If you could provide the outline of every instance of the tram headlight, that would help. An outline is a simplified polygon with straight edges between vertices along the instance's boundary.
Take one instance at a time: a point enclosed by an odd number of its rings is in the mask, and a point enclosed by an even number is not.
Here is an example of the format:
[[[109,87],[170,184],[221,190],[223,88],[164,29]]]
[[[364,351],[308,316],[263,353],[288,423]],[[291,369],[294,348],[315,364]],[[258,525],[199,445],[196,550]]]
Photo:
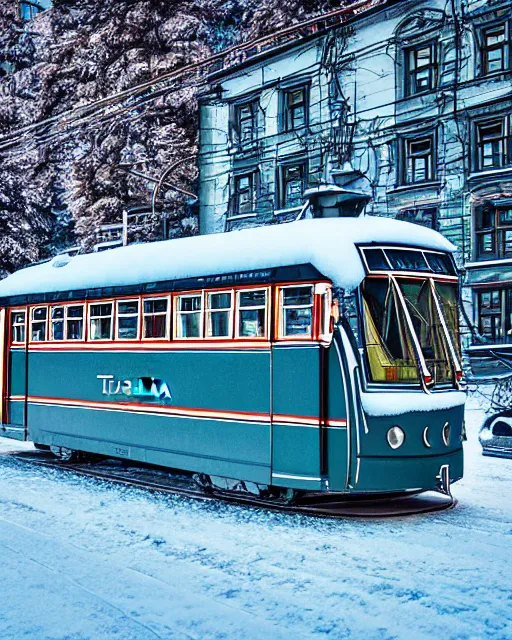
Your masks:
[[[451,434],[451,428],[449,422],[446,422],[443,427],[442,432],[442,438],[444,443],[447,448],[450,444]]]
[[[395,450],[401,447],[405,440],[405,432],[398,426],[393,426],[388,430],[387,435],[387,440],[390,447]]]

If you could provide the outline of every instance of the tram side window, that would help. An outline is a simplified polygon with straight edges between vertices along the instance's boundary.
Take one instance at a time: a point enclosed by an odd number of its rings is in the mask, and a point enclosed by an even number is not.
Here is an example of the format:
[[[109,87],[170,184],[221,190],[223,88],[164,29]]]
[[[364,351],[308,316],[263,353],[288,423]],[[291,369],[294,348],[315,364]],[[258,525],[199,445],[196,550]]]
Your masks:
[[[46,340],[47,326],[47,319],[48,309],[45,307],[40,307],[32,309],[31,328],[31,342],[42,342]]]
[[[12,326],[11,339],[12,343],[19,344],[25,344],[25,333],[26,311],[13,311],[11,317],[11,328]]]
[[[222,338],[231,337],[232,333],[231,327],[232,325],[232,306],[233,292],[228,292],[207,293],[207,337],[217,337]]]
[[[84,326],[84,305],[74,305],[72,306],[68,306],[66,310],[66,340],[83,340]]]
[[[138,336],[139,318],[139,300],[131,300],[127,301],[117,301],[117,339],[122,340],[137,340]]]
[[[64,340],[64,321],[65,311],[64,307],[53,307],[51,310],[51,324],[50,339],[54,341],[60,341]]]
[[[192,295],[182,295],[177,297],[177,311],[176,338],[198,338],[202,337],[202,294],[194,294]]]
[[[167,334],[168,316],[169,302],[167,298],[160,298],[156,299],[145,299],[143,302],[143,314],[144,318],[143,327],[143,339],[153,339],[166,338]]]
[[[99,304],[91,304],[89,312],[89,334],[91,340],[112,340],[112,325],[113,303],[101,303]]]
[[[267,336],[266,322],[267,290],[263,289],[258,290],[238,291],[238,337],[243,338],[261,338]]]
[[[313,307],[313,287],[309,285],[308,286],[286,287],[281,290],[281,336],[285,337],[304,336],[311,337],[312,333]]]

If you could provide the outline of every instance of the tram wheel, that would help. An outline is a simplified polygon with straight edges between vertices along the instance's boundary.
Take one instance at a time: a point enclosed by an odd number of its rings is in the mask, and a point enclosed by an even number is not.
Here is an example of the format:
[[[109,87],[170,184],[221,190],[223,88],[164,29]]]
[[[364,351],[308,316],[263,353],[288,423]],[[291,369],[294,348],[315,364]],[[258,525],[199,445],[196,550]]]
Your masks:
[[[69,462],[77,460],[79,452],[69,448],[52,445],[50,448],[51,452],[62,462]]]

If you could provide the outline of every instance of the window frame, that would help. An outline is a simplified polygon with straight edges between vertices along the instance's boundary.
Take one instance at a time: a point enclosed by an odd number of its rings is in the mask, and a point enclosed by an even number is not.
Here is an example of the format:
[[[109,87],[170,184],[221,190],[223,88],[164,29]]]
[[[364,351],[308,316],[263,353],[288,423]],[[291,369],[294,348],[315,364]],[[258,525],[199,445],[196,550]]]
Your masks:
[[[259,193],[259,169],[252,169],[247,171],[236,173],[233,177],[234,184],[233,189],[233,193],[231,209],[231,213],[227,219],[230,220],[257,217],[257,205]],[[240,198],[241,192],[239,188],[239,182],[245,178],[249,178],[250,183],[249,192],[251,196],[252,207],[251,211],[242,213],[240,211]]]
[[[429,132],[412,137],[404,137],[402,141],[402,153],[401,180],[401,185],[418,185],[427,184],[433,182],[437,179],[437,164],[436,141],[436,136],[434,132]],[[426,158],[428,175],[423,180],[414,180],[414,170],[411,171],[411,177],[409,177],[409,163],[412,159],[414,168],[414,161],[422,158]],[[421,155],[419,153],[414,156],[411,152],[411,146],[415,144],[420,144],[427,141],[429,142],[429,153]]]
[[[511,291],[505,287],[499,287],[497,288],[484,288],[476,291],[477,297],[476,311],[477,315],[477,323],[479,334],[491,343],[501,344],[506,343],[507,329],[507,291]],[[499,321],[496,323],[492,322],[492,335],[490,336],[482,331],[483,326],[482,319],[489,318]],[[491,294],[491,305],[488,312],[482,313],[482,297],[486,294]],[[499,309],[493,309],[492,304],[492,293],[498,293],[499,303]],[[499,332],[501,336],[495,335]]]
[[[258,123],[259,97],[252,97],[239,101],[232,106],[234,110],[232,124],[232,139],[235,144],[241,148],[246,148],[251,147],[258,141]],[[251,120],[251,134],[250,139],[242,139],[242,123]],[[242,118],[242,110],[250,108],[250,117]]]
[[[300,158],[296,160],[289,160],[282,162],[278,165],[277,182],[277,210],[283,212],[297,210],[304,206],[304,194],[308,187],[308,177],[309,173],[308,168],[308,162],[307,158]],[[286,195],[287,191],[286,186],[287,182],[285,180],[286,172],[295,167],[300,167],[302,174],[302,194],[301,196],[302,200],[300,204],[288,204],[286,200]]]
[[[228,289],[220,289],[204,290],[204,330],[203,335],[205,340],[232,340],[234,333],[235,301],[235,291],[232,287]],[[216,336],[210,335],[210,322],[212,314],[219,313],[224,313],[227,311],[229,314],[229,334],[226,336]],[[221,294],[230,294],[230,307],[228,308],[214,309],[210,308],[209,297],[211,295],[218,295]]]
[[[30,307],[30,325],[29,342],[30,344],[34,343],[37,344],[44,343],[48,342],[49,320],[49,305],[35,305]],[[43,340],[33,340],[32,335],[32,330],[33,324],[40,324],[44,322],[45,324],[45,334]],[[34,321],[34,312],[40,309],[46,309],[46,318],[44,321],[38,320]]]
[[[20,308],[11,308],[9,311],[9,344],[13,346],[26,346],[28,342],[28,310],[25,306]],[[14,341],[14,328],[19,326],[23,326],[24,340],[22,341]],[[13,316],[17,313],[24,313],[24,319],[23,324],[13,322]]]
[[[115,311],[116,313],[116,297],[104,300],[90,301],[87,302],[87,336],[86,341],[90,343],[105,343],[114,341],[116,322]],[[107,316],[92,316],[91,309],[94,306],[104,305],[109,303],[111,306],[112,312],[110,316],[111,320],[110,333],[110,338],[92,339],[91,322],[92,319],[109,317]]]
[[[420,43],[403,47],[404,75],[404,84],[403,91],[404,97],[408,98],[424,94],[432,91],[438,87],[438,48],[435,40],[431,39]],[[415,62],[416,66],[412,69],[411,62],[411,56],[426,48],[430,48],[430,60],[429,64],[422,67],[417,67],[417,56],[415,55]],[[417,74],[425,69],[429,69],[429,84],[428,88],[417,90]]]
[[[61,304],[50,305],[49,312],[49,324],[48,341],[51,342],[62,343],[66,341],[66,306]],[[54,334],[53,327],[55,322],[62,322],[63,327],[62,334],[62,339],[59,340],[55,339]],[[53,319],[53,312],[57,309],[62,309],[63,314],[61,318]]]
[[[115,341],[124,342],[135,342],[140,341],[141,329],[141,301],[140,297],[131,297],[127,298],[117,298],[115,306]],[[137,333],[135,338],[121,338],[119,335],[119,318],[130,318],[132,317],[137,317]],[[138,306],[137,314],[132,313],[128,314],[119,312],[119,306],[123,304],[132,303],[136,302]]]
[[[505,168],[509,165],[512,155],[510,147],[511,142],[510,135],[510,117],[506,114],[497,115],[497,116],[480,119],[474,121],[473,139],[474,143],[475,151],[473,155],[473,165],[476,172],[480,172],[493,170],[497,170]],[[483,159],[483,155],[485,142],[481,140],[481,129],[488,125],[488,127],[501,122],[502,132],[502,136],[496,139],[501,141],[502,146],[501,155],[501,163],[484,166]]]
[[[480,76],[487,76],[506,72],[510,70],[510,20],[502,20],[480,26],[478,32],[478,49],[479,47]],[[495,70],[489,70],[489,53],[497,50],[502,50],[502,68]],[[504,41],[492,45],[487,44],[487,34],[499,30],[502,26],[504,30]]]
[[[87,311],[85,302],[74,302],[65,305],[65,341],[70,342],[74,344],[88,341],[87,340]],[[82,321],[82,326],[81,337],[76,339],[69,338],[68,321]],[[69,317],[69,307],[82,307],[82,315],[79,317]]]
[[[315,331],[317,311],[315,296],[315,289],[316,283],[304,283],[300,282],[286,285],[279,285],[276,289],[276,295],[275,299],[276,309],[276,341],[311,341],[315,339]],[[289,334],[285,333],[285,309],[294,308],[298,309],[305,308],[311,308],[311,318],[310,331],[309,335],[303,334]],[[308,305],[288,305],[285,307],[283,303],[284,295],[284,291],[291,288],[302,288],[311,287],[312,304]]]
[[[172,295],[163,295],[161,296],[141,296],[141,321],[140,340],[143,342],[171,342],[171,323],[172,301]],[[153,338],[145,337],[145,317],[165,316],[165,336]],[[144,310],[144,303],[148,301],[160,301],[165,299],[167,302],[167,309],[165,313],[160,312],[156,313],[146,313]]]
[[[205,329],[205,307],[204,290],[198,290],[172,294],[173,301],[172,301],[174,313],[173,318],[174,321],[173,340],[178,341],[196,341],[204,339]],[[192,314],[194,313],[200,313],[199,336],[179,336],[178,334],[180,326],[180,316]],[[201,311],[180,311],[180,306],[179,302],[181,298],[193,298],[196,297],[201,297]]]
[[[235,331],[234,335],[236,340],[251,341],[268,341],[270,334],[271,304],[271,294],[270,287],[258,286],[250,288],[235,289],[235,304],[234,325]],[[245,310],[255,310],[264,308],[264,317],[265,319],[263,336],[244,336],[240,335],[240,322],[241,312]],[[241,294],[249,292],[255,292],[258,291],[265,291],[265,306],[258,305],[247,307],[240,307],[240,300]]]
[[[474,236],[475,240],[474,247],[474,255],[476,260],[484,262],[488,260],[512,258],[512,250],[507,253],[505,250],[506,244],[505,240],[507,231],[512,232],[512,223],[501,222],[500,215],[503,211],[512,211],[512,204],[509,205],[497,203],[498,204],[491,203],[492,209],[492,226],[483,226],[483,220],[479,220],[482,216],[482,210],[475,209],[473,214],[474,222]],[[492,244],[493,248],[492,252],[484,253],[481,248],[481,238],[487,235],[492,235]]]
[[[280,133],[289,133],[299,131],[309,127],[310,121],[310,82],[303,82],[295,85],[283,88],[280,94],[280,108],[279,129]],[[302,106],[304,110],[304,123],[298,126],[295,125],[293,112]],[[295,104],[290,104],[290,96],[297,91],[302,91],[303,95],[302,102]]]

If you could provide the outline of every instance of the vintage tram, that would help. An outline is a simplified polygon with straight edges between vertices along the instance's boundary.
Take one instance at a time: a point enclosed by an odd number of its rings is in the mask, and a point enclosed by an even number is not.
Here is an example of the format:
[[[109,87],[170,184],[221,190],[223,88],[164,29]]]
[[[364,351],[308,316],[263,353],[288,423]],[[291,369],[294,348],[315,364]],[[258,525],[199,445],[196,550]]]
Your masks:
[[[216,477],[242,480],[252,487],[355,494],[434,490],[449,491],[450,483],[462,478],[464,401],[459,345],[458,284],[451,243],[434,231],[395,220],[364,216],[354,219],[320,219],[121,248],[102,253],[71,257],[64,255],[19,271],[0,282],[1,372],[2,401],[0,435],[29,440],[67,459],[75,452],[87,452],[155,464]]]

